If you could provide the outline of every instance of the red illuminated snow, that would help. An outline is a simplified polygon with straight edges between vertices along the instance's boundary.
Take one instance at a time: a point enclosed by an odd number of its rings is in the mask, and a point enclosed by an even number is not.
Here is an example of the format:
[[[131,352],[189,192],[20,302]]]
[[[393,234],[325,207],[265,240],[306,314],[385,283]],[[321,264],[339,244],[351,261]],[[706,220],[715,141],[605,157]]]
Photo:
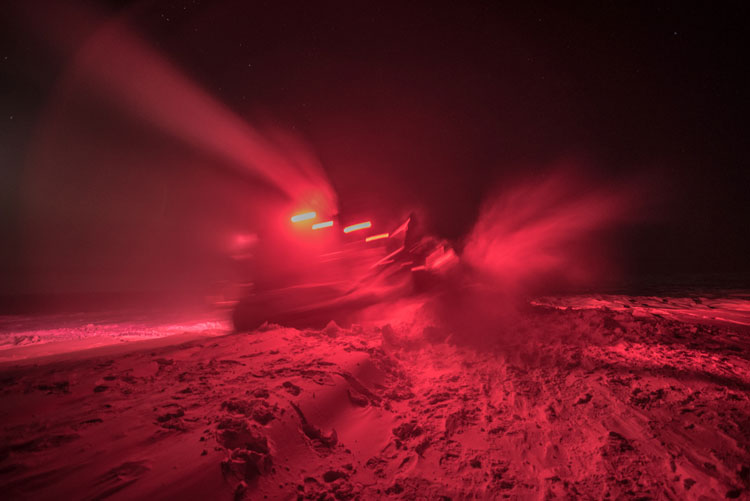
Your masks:
[[[658,316],[667,319],[703,322],[736,324],[743,326],[750,326],[750,300],[746,294],[735,294],[727,297],[665,297],[643,296],[601,295],[593,296],[589,295],[541,298],[531,302],[535,305],[564,309],[569,308],[574,310],[607,308],[618,312],[629,311],[635,316],[644,317]]]
[[[178,319],[163,314],[137,319],[136,315],[117,314],[113,313],[83,314],[49,315],[40,317],[12,315],[0,316],[0,362],[50,355],[136,341],[177,336],[184,340],[228,333],[231,329],[228,321],[213,314]]]
[[[323,499],[390,498],[462,499],[635,498],[707,499],[747,497],[750,485],[750,339],[741,326],[689,323],[624,311],[539,308],[529,313],[491,349],[473,349],[454,331],[445,343],[445,332],[429,327],[415,331],[403,324],[302,331],[273,326],[256,332],[167,342],[170,338],[122,344],[2,365],[2,448],[0,452],[0,488],[9,498],[56,498]]]

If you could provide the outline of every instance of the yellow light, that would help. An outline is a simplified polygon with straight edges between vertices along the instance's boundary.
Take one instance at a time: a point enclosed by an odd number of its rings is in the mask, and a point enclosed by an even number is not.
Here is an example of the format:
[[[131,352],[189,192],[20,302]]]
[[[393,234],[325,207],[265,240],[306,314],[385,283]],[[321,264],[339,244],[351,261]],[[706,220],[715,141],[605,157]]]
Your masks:
[[[365,242],[369,242],[381,239],[387,238],[389,237],[389,233],[384,233],[380,234],[374,235],[367,237],[366,236]]]

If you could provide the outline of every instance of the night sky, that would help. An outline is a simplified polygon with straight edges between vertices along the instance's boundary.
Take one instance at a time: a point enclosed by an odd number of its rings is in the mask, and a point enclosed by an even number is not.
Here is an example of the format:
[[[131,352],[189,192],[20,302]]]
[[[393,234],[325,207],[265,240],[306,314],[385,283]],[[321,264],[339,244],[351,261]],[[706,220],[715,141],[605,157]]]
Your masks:
[[[23,233],[25,169],[38,122],[74,51],[111,15],[127,18],[133,30],[204,89],[254,125],[271,122],[293,132],[309,144],[328,173],[344,207],[366,204],[424,208],[433,232],[459,243],[476,219],[483,198],[519,177],[540,176],[558,164],[574,164],[603,184],[635,182],[650,185],[643,192],[648,213],[618,233],[619,256],[632,278],[654,275],[669,277],[722,273],[724,277],[746,277],[750,269],[750,184],[748,139],[747,12],[744,2],[703,3],[692,7],[680,2],[585,2],[556,7],[530,2],[510,7],[491,2],[405,4],[401,2],[358,3],[157,1],[153,2],[99,2],[83,6],[95,20],[81,21],[81,3],[18,3],[5,10],[0,26],[0,229],[4,239],[0,252],[3,294],[45,291],[29,289],[27,277],[56,264],[28,263]],[[128,139],[111,147],[154,140],[161,152],[180,149],[167,138],[155,139],[133,124],[121,127]],[[84,281],[84,289],[117,288],[118,282]],[[97,270],[71,257],[70,269],[93,275]],[[103,230],[99,229],[80,238],[82,249]],[[55,287],[63,292],[75,273],[67,273]],[[141,171],[144,186],[154,179],[153,167]],[[195,255],[184,252],[179,266],[187,266]],[[140,190],[132,190],[132,202],[137,206]],[[141,267],[146,275],[153,263]]]

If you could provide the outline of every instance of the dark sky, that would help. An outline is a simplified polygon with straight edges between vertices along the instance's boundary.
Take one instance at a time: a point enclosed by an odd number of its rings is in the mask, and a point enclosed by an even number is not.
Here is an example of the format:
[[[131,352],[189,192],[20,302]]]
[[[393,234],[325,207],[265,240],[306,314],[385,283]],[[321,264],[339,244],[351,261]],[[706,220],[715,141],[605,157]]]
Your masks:
[[[532,2],[506,7],[497,2],[423,2],[335,2],[157,1],[92,3],[101,16],[125,16],[137,32],[198,83],[253,124],[269,120],[295,131],[311,145],[325,166],[345,206],[361,203],[424,206],[434,232],[459,240],[474,222],[483,197],[499,185],[521,175],[540,173],[562,161],[584,164],[591,174],[606,185],[634,180],[653,184],[647,192],[652,216],[620,233],[623,258],[633,274],[735,273],[750,271],[750,180],[745,122],[748,109],[747,9],[742,2],[701,3],[690,7],[682,2],[580,2],[558,7]],[[23,174],[34,128],[55,84],[69,61],[56,38],[37,27],[46,21],[70,28],[68,43],[82,44],[96,24],[83,27],[42,2],[30,9],[25,2],[2,20],[0,45],[0,142],[3,263],[6,284],[22,284],[29,264],[22,264],[20,200]]]

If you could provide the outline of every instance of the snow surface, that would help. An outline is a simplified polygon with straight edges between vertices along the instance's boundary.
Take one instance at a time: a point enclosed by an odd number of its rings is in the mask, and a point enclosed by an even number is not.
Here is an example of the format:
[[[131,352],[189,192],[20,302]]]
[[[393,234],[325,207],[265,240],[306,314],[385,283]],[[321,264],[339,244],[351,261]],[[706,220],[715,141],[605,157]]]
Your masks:
[[[87,349],[115,344],[161,338],[178,335],[184,338],[188,333],[198,337],[230,333],[230,323],[218,313],[191,316],[160,313],[148,313],[142,312],[110,312],[46,315],[42,316],[8,315],[0,316],[0,361],[15,360]]]
[[[459,333],[406,322],[387,324],[376,322],[344,329],[332,324],[322,330],[297,330],[271,325],[252,333],[222,334],[210,329],[205,336],[186,340],[178,336],[108,346],[0,364],[1,395],[0,490],[10,499],[143,499],[166,498],[193,499],[469,499],[548,499],[553,498],[694,499],[747,498],[750,487],[750,336],[737,322],[720,325],[641,313],[630,308],[576,309],[555,307],[536,307],[509,333],[490,326],[484,336],[497,341],[479,349]]]

